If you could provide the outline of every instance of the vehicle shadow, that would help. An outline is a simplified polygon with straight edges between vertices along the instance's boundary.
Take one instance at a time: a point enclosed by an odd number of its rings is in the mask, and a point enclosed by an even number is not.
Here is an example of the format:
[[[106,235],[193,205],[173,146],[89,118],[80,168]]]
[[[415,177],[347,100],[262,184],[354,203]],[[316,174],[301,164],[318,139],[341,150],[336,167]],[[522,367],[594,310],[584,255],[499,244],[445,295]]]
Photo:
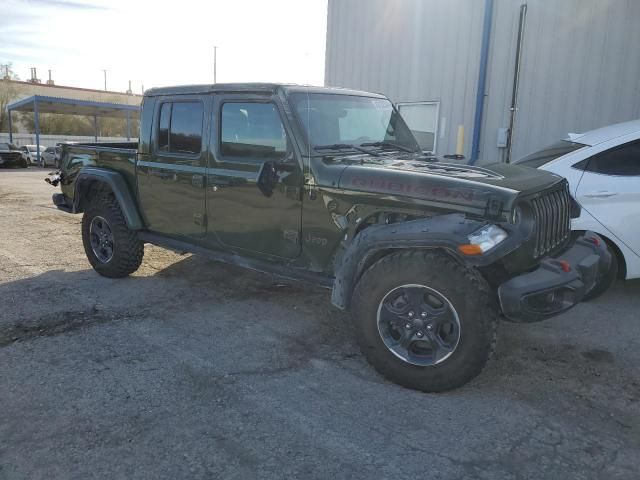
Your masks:
[[[169,265],[155,270],[151,262],[143,265],[145,272],[123,279],[110,279],[102,277],[92,270],[71,271],[51,270],[36,276],[0,284],[0,298],[6,299],[3,314],[0,318],[0,347],[41,337],[58,335],[100,324],[124,321],[141,321],[151,318],[161,321],[179,318],[183,324],[192,320],[205,328],[213,328],[217,311],[232,312],[231,317],[246,324],[249,319],[265,328],[289,333],[282,338],[291,345],[281,345],[293,351],[302,344],[319,345],[328,356],[333,350],[353,352],[355,348],[347,315],[330,307],[329,290],[247,270],[195,256],[188,255]],[[309,348],[309,354],[318,353],[319,348]],[[268,318],[260,314],[266,311],[272,313]],[[210,318],[209,326],[201,324]],[[229,328],[229,334],[233,335],[235,328]]]
[[[329,291],[193,256],[186,256],[158,270],[147,264],[145,272],[123,279],[110,279],[99,276],[92,270],[71,271],[51,270],[36,276],[0,284],[0,298],[5,299],[3,313],[0,319],[0,346],[79,331],[98,325],[122,322],[152,322],[181,326],[175,333],[215,330],[217,336],[229,336],[232,344],[241,343],[247,334],[238,327],[259,329],[269,337],[269,345],[251,344],[257,356],[267,354],[261,348],[284,352],[286,365],[299,365],[314,359],[336,361],[357,376],[371,382],[385,383],[367,364],[356,346],[354,330],[347,314],[331,307]],[[636,320],[640,281],[620,282],[599,299],[579,306],[558,318],[530,325],[501,324],[495,358],[479,378],[467,386],[447,395],[487,395],[509,391],[536,406],[548,405],[548,398],[557,398],[551,409],[571,408],[584,414],[587,409],[601,408],[620,413],[627,423],[640,427],[640,423],[629,416],[628,399],[640,397],[640,379],[636,366],[640,349],[640,326]],[[607,338],[596,337],[603,329],[606,324]]]

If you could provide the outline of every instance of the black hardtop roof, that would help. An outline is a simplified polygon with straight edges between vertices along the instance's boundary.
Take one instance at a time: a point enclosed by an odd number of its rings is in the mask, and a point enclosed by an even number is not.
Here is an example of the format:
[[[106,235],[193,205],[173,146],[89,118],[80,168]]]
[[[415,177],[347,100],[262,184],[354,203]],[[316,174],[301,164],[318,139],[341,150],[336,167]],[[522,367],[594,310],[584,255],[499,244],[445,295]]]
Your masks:
[[[221,93],[253,93],[274,94],[281,90],[287,93],[326,93],[386,98],[384,95],[356,90],[334,87],[322,87],[290,84],[274,83],[219,83],[217,84],[187,85],[162,87],[154,88],[145,91],[145,96],[150,96],[190,94],[199,94],[220,92]]]

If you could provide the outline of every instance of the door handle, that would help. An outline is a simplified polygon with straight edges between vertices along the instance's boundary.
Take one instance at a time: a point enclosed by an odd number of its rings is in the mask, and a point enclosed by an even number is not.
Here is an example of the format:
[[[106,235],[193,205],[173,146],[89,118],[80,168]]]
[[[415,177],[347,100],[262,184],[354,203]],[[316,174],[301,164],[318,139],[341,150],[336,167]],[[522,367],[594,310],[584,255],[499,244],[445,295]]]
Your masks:
[[[617,193],[608,191],[595,191],[597,192],[585,193],[584,195],[585,197],[590,198],[605,198],[617,195]]]

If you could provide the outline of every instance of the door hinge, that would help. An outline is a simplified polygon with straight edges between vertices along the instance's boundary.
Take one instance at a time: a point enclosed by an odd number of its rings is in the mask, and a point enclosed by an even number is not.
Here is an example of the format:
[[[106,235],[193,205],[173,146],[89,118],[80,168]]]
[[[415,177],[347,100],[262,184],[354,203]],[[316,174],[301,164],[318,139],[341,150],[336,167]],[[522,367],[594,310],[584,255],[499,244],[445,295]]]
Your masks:
[[[297,201],[301,200],[301,189],[298,187],[290,186],[286,186],[285,189],[285,197],[291,200],[297,200]]]
[[[202,175],[197,174],[192,176],[192,186],[196,187],[197,188],[203,188],[205,183],[204,181],[205,177],[206,176]]]
[[[201,226],[206,227],[207,225],[207,215],[202,213],[197,213],[199,214],[194,214],[193,218],[195,224]]]

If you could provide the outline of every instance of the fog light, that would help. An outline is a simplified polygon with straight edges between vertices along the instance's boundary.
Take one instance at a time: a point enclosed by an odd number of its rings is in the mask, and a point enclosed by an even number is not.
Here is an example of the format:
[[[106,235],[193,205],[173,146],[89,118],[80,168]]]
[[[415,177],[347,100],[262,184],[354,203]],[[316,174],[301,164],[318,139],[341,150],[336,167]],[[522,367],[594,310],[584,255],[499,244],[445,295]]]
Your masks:
[[[592,243],[597,247],[601,246],[600,245],[600,239],[597,237],[587,237],[586,240]]]

